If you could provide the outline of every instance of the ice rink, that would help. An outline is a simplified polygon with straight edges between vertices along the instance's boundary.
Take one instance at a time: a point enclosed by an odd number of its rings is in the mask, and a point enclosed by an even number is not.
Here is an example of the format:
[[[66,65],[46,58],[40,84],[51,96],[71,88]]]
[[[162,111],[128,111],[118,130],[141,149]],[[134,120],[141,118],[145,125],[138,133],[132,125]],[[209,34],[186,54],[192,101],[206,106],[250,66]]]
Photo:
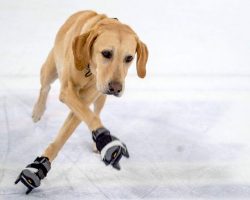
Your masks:
[[[0,143],[0,200],[35,199],[81,199],[85,200],[122,199],[182,199],[250,199],[250,26],[250,2],[246,0],[186,0],[124,1],[117,0],[103,1],[92,0],[88,1],[72,0],[36,1],[0,0]],[[109,97],[102,114],[103,124],[115,135],[125,142],[130,154],[130,158],[121,160],[122,171],[117,171],[104,165],[99,155],[92,152],[92,142],[91,135],[83,122],[78,128],[66,144],[52,164],[52,169],[40,187],[27,196],[25,194],[26,188],[20,183],[14,186],[14,181],[23,168],[39,156],[56,135],[70,110],[58,100],[59,90],[59,83],[55,82],[49,95],[46,112],[40,122],[33,124],[31,117],[32,109],[38,94],[40,67],[52,46],[57,31],[64,21],[75,11],[90,9],[116,17],[133,28],[147,45],[150,53],[146,79],[139,79],[136,75],[135,64],[131,68],[126,81],[126,90],[122,98]]]

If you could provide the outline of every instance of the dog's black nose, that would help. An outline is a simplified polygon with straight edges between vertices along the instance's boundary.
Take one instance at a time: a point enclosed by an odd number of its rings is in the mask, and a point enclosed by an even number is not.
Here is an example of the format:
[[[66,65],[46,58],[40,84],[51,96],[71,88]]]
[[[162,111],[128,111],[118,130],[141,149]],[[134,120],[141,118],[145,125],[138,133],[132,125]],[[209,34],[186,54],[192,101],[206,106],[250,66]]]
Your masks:
[[[118,82],[114,81],[113,81],[109,83],[109,93],[115,95],[119,95],[119,94],[122,90],[122,84]]]

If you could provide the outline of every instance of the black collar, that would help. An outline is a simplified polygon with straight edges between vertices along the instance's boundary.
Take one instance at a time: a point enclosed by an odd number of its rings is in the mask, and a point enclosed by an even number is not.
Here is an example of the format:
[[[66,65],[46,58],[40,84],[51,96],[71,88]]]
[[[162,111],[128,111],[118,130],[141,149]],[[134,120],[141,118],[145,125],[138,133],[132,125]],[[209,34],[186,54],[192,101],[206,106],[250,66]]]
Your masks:
[[[92,75],[92,72],[91,72],[89,64],[88,64],[86,68],[85,67],[86,74],[85,72],[85,77],[88,77]]]

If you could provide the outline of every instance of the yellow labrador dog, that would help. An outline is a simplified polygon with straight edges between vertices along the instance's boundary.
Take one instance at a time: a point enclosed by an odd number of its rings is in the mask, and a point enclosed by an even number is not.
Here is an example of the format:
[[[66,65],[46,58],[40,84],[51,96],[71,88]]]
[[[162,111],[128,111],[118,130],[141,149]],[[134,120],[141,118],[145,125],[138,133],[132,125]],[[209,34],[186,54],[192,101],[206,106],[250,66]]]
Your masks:
[[[146,64],[148,57],[148,51],[146,46],[129,26],[122,23],[115,18],[109,18],[105,15],[90,11],[82,11],[74,14],[63,24],[56,36],[54,45],[41,69],[41,75],[40,77],[41,87],[39,96],[34,108],[32,117],[34,122],[39,121],[44,112],[47,98],[51,83],[59,78],[61,86],[59,99],[69,107],[71,111],[53,142],[47,147],[41,157],[37,157],[33,162],[25,168],[17,178],[16,182],[21,181],[28,189],[26,193],[39,186],[41,181],[47,174],[50,169],[51,163],[55,158],[62,147],[80,123],[85,122],[92,134],[97,151],[101,153],[101,157],[105,164],[110,164],[117,169],[120,169],[119,161],[122,156],[128,157],[129,155],[125,144],[111,134],[103,125],[99,116],[104,104],[107,95],[114,95],[120,97],[124,91],[125,78],[128,70],[137,53],[136,63],[138,76],[143,79],[146,74]],[[89,108],[91,104],[95,105],[93,111]]]

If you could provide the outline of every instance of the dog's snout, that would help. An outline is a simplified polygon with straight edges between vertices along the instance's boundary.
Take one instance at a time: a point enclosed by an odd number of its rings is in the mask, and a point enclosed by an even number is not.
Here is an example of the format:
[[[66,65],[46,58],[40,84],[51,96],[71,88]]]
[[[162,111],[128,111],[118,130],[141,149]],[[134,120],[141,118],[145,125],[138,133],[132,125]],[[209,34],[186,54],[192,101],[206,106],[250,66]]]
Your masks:
[[[114,81],[113,81],[109,83],[109,90],[110,94],[119,95],[119,94],[122,90],[122,84],[118,82]]]

